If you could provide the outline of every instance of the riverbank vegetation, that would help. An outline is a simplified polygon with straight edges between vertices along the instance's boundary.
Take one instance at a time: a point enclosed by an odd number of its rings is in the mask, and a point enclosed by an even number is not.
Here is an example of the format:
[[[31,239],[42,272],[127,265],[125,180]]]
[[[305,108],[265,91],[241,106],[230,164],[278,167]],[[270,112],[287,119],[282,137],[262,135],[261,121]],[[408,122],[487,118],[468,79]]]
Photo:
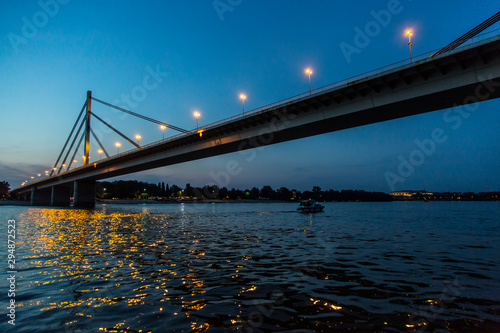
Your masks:
[[[319,186],[315,186],[309,191],[299,191],[295,189],[289,189],[285,187],[274,189],[270,186],[264,186],[261,188],[254,187],[245,189],[228,188],[224,187],[220,188],[215,185],[209,185],[202,187],[194,187],[188,184],[183,188],[176,185],[170,185],[163,182],[156,184],[137,181],[123,181],[107,182],[98,182],[97,191],[97,197],[103,199],[128,199],[151,198],[159,200],[177,199],[182,198],[186,199],[207,200],[262,200],[295,201],[309,199],[320,201],[391,201],[392,199],[390,195],[380,192],[369,192],[361,190],[322,190]]]

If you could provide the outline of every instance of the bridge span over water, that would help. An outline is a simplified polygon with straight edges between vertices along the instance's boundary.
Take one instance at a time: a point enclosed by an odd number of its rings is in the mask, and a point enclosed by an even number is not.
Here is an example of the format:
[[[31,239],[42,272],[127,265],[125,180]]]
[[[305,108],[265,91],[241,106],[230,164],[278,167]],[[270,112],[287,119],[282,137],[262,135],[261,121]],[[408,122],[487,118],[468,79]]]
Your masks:
[[[431,53],[415,57],[411,61],[405,61],[287,99],[181,134],[97,161],[87,161],[86,165],[26,184],[13,190],[10,194],[30,200],[32,205],[68,206],[73,194],[75,207],[91,207],[95,205],[95,181],[131,173],[200,159],[350,128],[487,100],[500,97],[500,34],[496,31],[454,50],[439,54]]]

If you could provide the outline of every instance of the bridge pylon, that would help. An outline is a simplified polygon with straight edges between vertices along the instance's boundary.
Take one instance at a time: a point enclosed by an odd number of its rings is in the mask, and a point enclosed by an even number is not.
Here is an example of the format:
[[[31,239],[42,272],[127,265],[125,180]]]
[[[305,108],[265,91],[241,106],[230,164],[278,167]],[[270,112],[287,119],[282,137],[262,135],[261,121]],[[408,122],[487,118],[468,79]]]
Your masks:
[[[88,165],[89,164],[90,152],[90,135],[91,129],[90,125],[91,117],[91,107],[92,95],[92,91],[88,90],[87,93],[86,113],[85,128],[85,146],[84,161],[84,165]]]

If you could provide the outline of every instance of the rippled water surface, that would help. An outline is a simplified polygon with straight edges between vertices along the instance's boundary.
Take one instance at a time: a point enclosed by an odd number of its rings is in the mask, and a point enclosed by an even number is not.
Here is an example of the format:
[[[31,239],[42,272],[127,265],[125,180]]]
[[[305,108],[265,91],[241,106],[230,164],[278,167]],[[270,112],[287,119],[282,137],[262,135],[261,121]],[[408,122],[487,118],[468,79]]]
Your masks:
[[[7,292],[6,281],[7,262],[6,225],[8,218],[17,221],[16,332],[221,332],[239,330],[243,332],[286,331],[290,332],[373,331],[500,332],[500,202],[395,202],[391,203],[327,203],[324,214],[300,214],[295,212],[296,204],[270,203],[132,205],[102,205],[90,210],[19,207],[0,207],[2,230],[2,317],[0,331],[13,330],[6,317]]]

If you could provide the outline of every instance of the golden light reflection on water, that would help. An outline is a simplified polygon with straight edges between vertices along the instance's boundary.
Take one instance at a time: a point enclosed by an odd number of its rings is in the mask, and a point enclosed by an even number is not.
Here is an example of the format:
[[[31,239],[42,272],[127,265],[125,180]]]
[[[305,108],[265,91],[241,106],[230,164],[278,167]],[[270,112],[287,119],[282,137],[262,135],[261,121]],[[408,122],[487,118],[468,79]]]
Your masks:
[[[152,300],[160,304],[167,301],[188,317],[190,313],[201,310],[207,305],[207,301],[198,296],[206,292],[203,281],[196,273],[195,269],[188,269],[194,259],[204,257],[205,249],[189,249],[186,253],[194,258],[179,265],[179,261],[173,263],[171,258],[166,258],[173,240],[161,236],[169,233],[169,215],[161,214],[151,214],[146,210],[136,213],[90,210],[62,209],[29,209],[21,216],[26,224],[24,239],[29,240],[30,253],[24,257],[23,267],[37,269],[35,273],[25,276],[23,289],[34,290],[41,288],[67,293],[67,300],[52,301],[48,296],[20,303],[19,306],[35,307],[43,312],[59,309],[74,309],[72,319],[65,323],[70,326],[82,323],[82,318],[91,319],[94,313],[85,310],[118,305],[132,307],[149,305]],[[187,300],[185,294],[168,295],[173,279],[182,281],[182,287],[192,299]],[[128,319],[109,327],[99,327],[100,331],[119,332],[124,331]],[[192,322],[193,331],[202,332],[208,329],[209,325],[203,322]],[[203,234],[197,235],[192,243],[198,246],[203,238]],[[183,230],[180,235],[177,231],[175,236],[190,236],[189,232]],[[163,307],[157,307],[153,313],[164,313]],[[86,284],[94,287],[85,288]]]

